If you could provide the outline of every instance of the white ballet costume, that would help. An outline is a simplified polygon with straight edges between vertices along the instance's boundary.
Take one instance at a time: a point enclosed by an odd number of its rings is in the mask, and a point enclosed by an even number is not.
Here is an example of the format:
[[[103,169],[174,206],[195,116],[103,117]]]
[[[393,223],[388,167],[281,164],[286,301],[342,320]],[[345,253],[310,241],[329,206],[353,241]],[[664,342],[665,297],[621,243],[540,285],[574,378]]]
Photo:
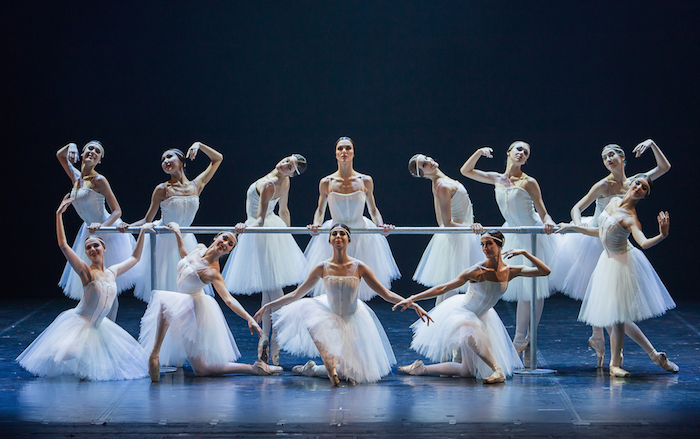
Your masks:
[[[306,264],[306,258],[291,234],[254,234],[245,232],[238,236],[238,242],[231,254],[222,273],[228,290],[236,294],[250,294],[281,289],[290,285],[297,285],[305,280]],[[246,200],[246,212],[247,216],[246,225],[256,223],[260,198],[254,182],[248,189]],[[280,198],[269,201],[264,223],[264,227],[287,227],[286,223],[273,212]]]
[[[559,242],[557,246],[556,256],[552,260],[550,266],[552,273],[549,277],[550,288],[555,291],[559,291],[568,296],[577,300],[583,300],[591,276],[600,256],[604,249],[599,238],[577,233],[568,233],[560,236]],[[598,221],[601,214],[612,199],[621,197],[621,195],[614,195],[606,197],[597,198],[595,202],[595,211],[593,217],[582,217],[582,225],[589,227],[598,227]]]
[[[425,286],[430,287],[442,284],[454,279],[467,268],[485,259],[481,249],[479,236],[472,233],[450,234],[438,234],[434,234],[425,250],[413,276],[413,280]],[[466,190],[462,184],[458,182],[458,187],[451,199],[451,221],[466,226],[473,224],[474,220],[472,203]],[[436,298],[444,300],[455,294],[466,292],[469,287],[465,285]]]
[[[117,285],[113,278],[111,281],[95,280],[85,286],[78,307],[62,312],[16,359],[20,365],[32,374],[44,377],[63,375],[74,375],[82,379],[101,381],[135,379],[147,376],[148,372],[143,349],[134,338],[114,322],[105,318],[109,313],[117,293]],[[114,275],[108,268],[107,273]]]
[[[632,245],[628,239],[630,232],[626,231],[617,220],[604,211],[599,218],[599,237],[604,249],[590,278],[580,311],[578,320],[593,326],[604,327],[619,323],[636,322],[661,315],[676,305],[672,298],[643,252]]]
[[[534,226],[543,227],[543,223],[535,210],[532,198],[526,190],[520,187],[514,186],[507,187],[497,186],[495,190],[496,201],[505,220],[504,227],[515,227]],[[555,253],[555,237],[542,234],[537,234],[537,249],[536,253],[532,251],[531,234],[505,234],[505,244],[502,251],[513,249],[523,249],[533,254],[539,259],[547,263]],[[532,278],[517,277],[510,282],[502,299],[506,301],[532,301]],[[537,298],[542,299],[551,296],[549,284],[547,277],[536,277]],[[533,266],[524,256],[516,256],[506,261],[509,265],[520,265]]]
[[[92,235],[87,228],[93,222],[102,223],[110,216],[105,207],[105,196],[89,188],[82,187],[71,190],[71,196],[75,200],[71,203],[80,217],[84,221],[74,241],[73,250],[84,262],[90,266],[91,262],[85,252],[85,241],[87,237]],[[124,261],[132,255],[135,244],[135,238],[129,233],[102,233],[98,231],[94,235],[99,236],[105,242],[104,264],[108,267]],[[67,262],[58,285],[63,288],[65,295],[73,299],[80,300],[83,294],[83,287],[80,277]],[[135,282],[141,277],[142,269],[142,264],[138,263],[132,269],[117,278],[117,290],[118,294],[134,286]],[[118,226],[122,221],[118,218],[112,226]]]
[[[355,274],[359,260],[348,276],[336,276],[328,275],[324,263],[323,280],[325,294],[311,298],[304,298],[283,307],[272,315],[273,325],[277,333],[277,341],[283,349],[293,355],[308,357],[316,357],[321,356],[312,337],[332,356],[338,359],[336,370],[340,377],[360,383],[375,382],[389,374],[396,361],[394,354],[383,327],[370,307],[359,299],[360,279]]]
[[[177,265],[177,292],[172,291],[154,290],[146,311],[141,320],[141,329],[139,340],[146,352],[150,353],[154,346],[160,312],[162,311],[169,325],[160,350],[159,358],[161,366],[172,366],[181,367],[187,358],[198,358],[210,366],[221,366],[233,362],[241,356],[222,311],[214,297],[204,294],[203,289],[206,284],[202,282],[196,269],[186,258],[182,258]],[[202,256],[207,249],[201,244],[194,252]]]
[[[386,237],[380,234],[356,234],[351,237],[351,241],[347,247],[347,254],[352,257],[363,261],[373,272],[379,282],[389,289],[393,280],[400,277],[400,273],[393,256]],[[322,228],[329,228],[335,223],[344,223],[352,229],[365,228],[378,228],[371,220],[363,216],[366,200],[366,195],[364,191],[358,191],[347,194],[332,192],[328,194],[328,205],[332,219],[323,223]],[[308,262],[308,270],[333,256],[333,248],[329,241],[327,232],[311,238],[304,253]],[[365,301],[369,300],[377,294],[362,280],[359,289],[359,299]],[[314,290],[314,296],[324,295],[324,284],[317,284]]]
[[[158,289],[173,291],[177,289],[178,270],[177,269],[180,258],[176,237],[174,233],[161,233],[156,236],[156,285],[151,286],[151,270],[152,266],[150,246],[151,234],[145,234],[143,255],[141,259],[143,274],[136,283],[134,295],[143,301],[150,302],[152,291]],[[186,196],[171,196],[160,202],[161,219],[153,223],[155,227],[164,226],[172,222],[178,223],[180,227],[186,227],[191,225],[199,208],[199,195],[188,195]],[[188,233],[182,235],[188,251],[192,251],[198,243],[192,233]]]
[[[461,294],[450,297],[434,308],[429,314],[433,320],[429,325],[420,320],[410,325],[414,332],[411,348],[433,361],[441,362],[463,347],[468,356],[462,358],[462,363],[466,362],[471,375],[480,379],[488,377],[494,372],[477,354],[472,348],[490,350],[493,358],[506,376],[511,376],[514,369],[522,368],[522,363],[512,343],[508,333],[497,313],[493,308],[508,287],[508,282],[483,281],[476,283],[468,283],[468,290],[466,294]],[[469,338],[473,338],[472,347],[468,342]]]

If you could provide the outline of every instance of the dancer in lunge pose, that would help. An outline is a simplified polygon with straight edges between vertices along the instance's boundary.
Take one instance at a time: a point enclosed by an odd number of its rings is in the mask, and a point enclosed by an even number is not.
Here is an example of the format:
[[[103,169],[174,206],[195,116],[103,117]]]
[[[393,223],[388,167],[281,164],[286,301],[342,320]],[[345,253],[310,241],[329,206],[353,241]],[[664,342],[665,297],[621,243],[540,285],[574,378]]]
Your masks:
[[[644,254],[628,241],[630,234],[644,250],[657,244],[668,236],[670,223],[668,212],[660,212],[658,216],[659,234],[652,238],[647,238],[642,231],[635,205],[652,191],[652,179],[643,173],[632,177],[629,188],[622,199],[616,198],[610,201],[599,217],[597,228],[562,224],[559,232],[574,231],[599,237],[604,249],[592,274],[585,293],[578,319],[592,326],[611,327],[611,359],[609,368],[610,376],[629,377],[630,373],[622,369],[622,353],[626,324],[636,322],[664,314],[667,310],[675,307],[675,303]],[[638,327],[633,338],[647,353],[654,363],[670,372],[677,373],[679,369],[663,352],[658,352]]]
[[[134,338],[114,322],[105,318],[110,312],[118,293],[116,279],[135,265],[141,256],[145,230],[152,230],[150,224],[143,225],[132,254],[123,261],[105,268],[105,256],[109,248],[100,236],[89,236],[83,243],[84,252],[90,260],[90,266],[67,244],[63,223],[62,215],[74,199],[70,195],[65,196],[56,212],[56,231],[58,244],[66,259],[83,284],[83,292],[78,307],[62,312],[16,359],[23,368],[38,376],[75,375],[81,379],[96,380],[113,380],[134,379],[146,376],[147,370],[143,360],[145,352]]]
[[[86,263],[91,262],[85,252],[84,243],[86,238],[91,235],[99,236],[110,250],[105,253],[105,265],[110,266],[122,262],[131,257],[135,242],[132,234],[98,233],[101,227],[121,224],[121,209],[107,179],[94,168],[103,160],[105,149],[99,141],[94,140],[87,143],[83,148],[82,154],[79,155],[76,144],[70,143],[58,150],[56,156],[71,180],[73,187],[71,192],[72,204],[79,216],[84,221],[74,241],[73,250]],[[77,273],[67,262],[59,284],[67,296],[77,300],[82,299],[83,285]],[[117,279],[117,293],[114,297],[114,303],[111,307],[111,313],[106,317],[115,321],[118,308],[117,294],[132,287],[141,274],[140,264]],[[74,165],[80,157],[81,162],[80,171]],[[109,206],[110,212],[106,211],[105,204]]]
[[[305,278],[306,258],[291,234],[243,234],[247,227],[289,227],[291,223],[288,205],[290,178],[305,172],[307,164],[306,160],[301,154],[294,154],[281,160],[272,171],[249,186],[246,196],[246,222],[237,224],[234,229],[239,233],[238,244],[232,252],[222,273],[228,290],[235,294],[250,294],[262,292],[262,305],[283,296],[283,287],[300,284]],[[270,311],[274,310],[268,310],[262,320],[263,334],[260,338],[258,348],[258,358],[266,363],[279,364],[279,347],[274,336],[271,336],[271,322]],[[279,216],[274,213],[275,206],[279,206]]]
[[[178,149],[168,149],[161,156],[161,166],[164,172],[170,176],[169,180],[156,186],[152,194],[150,206],[144,218],[131,224],[123,224],[122,230],[130,226],[137,226],[153,220],[160,207],[162,218],[153,224],[160,227],[174,221],[184,227],[191,225],[199,207],[199,197],[206,185],[214,175],[222,162],[224,156],[212,148],[200,142],[194,142],[185,155]],[[152,290],[156,289],[175,290],[177,286],[177,266],[180,259],[176,240],[172,234],[161,234],[156,237],[156,261],[151,261],[150,251],[145,253],[142,264],[143,275],[137,282],[133,295],[149,303]],[[186,159],[194,160],[200,150],[212,161],[194,180],[189,180],[185,173]],[[191,251],[197,244],[194,234],[185,234],[186,247]],[[155,263],[156,277],[156,285],[151,285],[151,265]],[[147,236],[145,245],[150,248],[150,236]]]
[[[414,335],[411,348],[434,361],[440,361],[455,350],[461,351],[461,362],[443,362],[426,366],[420,359],[410,365],[398,367],[400,371],[413,375],[437,375],[481,378],[484,384],[502,383],[515,369],[523,366],[499,316],[493,308],[504,293],[510,281],[517,277],[532,277],[547,276],[551,271],[542,261],[524,250],[509,250],[502,255],[507,259],[521,255],[528,259],[534,266],[508,265],[502,259],[501,253],[505,239],[501,232],[491,231],[482,235],[481,242],[483,253],[487,259],[465,270],[453,280],[407,298],[395,305],[393,309],[401,308],[402,311],[416,301],[431,298],[468,283],[469,288],[466,294],[453,296],[434,308],[429,315],[436,322],[429,326],[420,321],[413,324]]]
[[[577,300],[583,300],[590,277],[603,250],[600,238],[581,234],[570,233],[562,236],[557,249],[556,256],[551,264],[553,273],[550,277],[550,286]],[[579,226],[598,227],[598,218],[613,198],[622,198],[630,185],[630,181],[625,174],[626,159],[624,150],[617,144],[608,144],[602,150],[602,162],[610,174],[593,185],[588,192],[570,211],[573,224]],[[671,165],[663,153],[653,140],[649,139],[636,146],[633,150],[635,157],[640,157],[646,150],[651,149],[655,157],[657,166],[646,173],[652,181],[667,173]],[[597,368],[603,366],[606,349],[603,328],[594,326],[588,344],[595,350],[597,358]],[[625,326],[625,333],[639,343],[643,343],[644,336],[635,323],[629,321]],[[582,212],[590,206],[595,201],[595,211],[592,217],[581,218]]]
[[[374,182],[369,175],[359,173],[352,168],[355,151],[354,141],[347,137],[340,137],[336,143],[335,150],[338,167],[336,172],[321,179],[319,186],[319,199],[313,222],[308,228],[317,233],[320,226],[329,227],[335,223],[343,223],[352,228],[368,228],[381,227],[385,233],[389,233],[395,226],[385,224],[374,199]],[[391,285],[392,280],[399,278],[400,274],[385,236],[377,234],[358,234],[348,248],[349,255],[362,261],[371,269],[380,283],[388,289]],[[313,236],[305,251],[309,269],[330,258],[335,250],[326,241],[324,236]],[[359,300],[369,300],[375,295],[374,291],[362,281],[359,291]],[[323,294],[323,285],[317,285],[314,291],[315,295]],[[331,220],[324,222],[326,207],[330,210]],[[366,204],[372,221],[362,215]]]
[[[425,286],[432,287],[448,282],[458,276],[465,268],[483,260],[483,254],[480,248],[479,234],[484,230],[480,223],[474,223],[473,207],[465,187],[459,182],[446,176],[440,169],[438,164],[432,157],[428,157],[422,154],[416,154],[409,161],[408,168],[413,177],[423,177],[431,181],[436,219],[440,227],[470,227],[473,233],[449,234],[435,234],[431,239],[416,269],[413,280]],[[467,286],[452,289],[444,295],[437,296],[435,302],[436,306],[446,299],[457,293],[467,291]]]
[[[256,322],[227,290],[219,269],[219,258],[230,253],[236,244],[236,236],[230,232],[220,232],[209,247],[199,243],[191,252],[187,247],[178,225],[171,222],[167,226],[175,235],[181,258],[177,266],[177,292],[155,290],[141,322],[140,343],[151,352],[148,361],[148,372],[153,382],[158,382],[160,377],[160,365],[181,367],[186,359],[197,376],[239,373],[266,375],[282,371],[282,367],[270,366],[258,360],[253,365],[234,363],[240,354],[220,307],[214,298],[204,294],[203,289],[207,284],[213,284],[216,291],[229,308],[246,321],[252,334],[256,332],[261,335],[262,331]]]
[[[492,158],[492,149],[488,147],[478,149],[463,165],[460,171],[464,176],[480,182],[494,185],[496,198],[500,210],[506,222],[504,226],[516,227],[523,226],[542,226],[545,234],[552,234],[555,224],[546,209],[538,182],[532,177],[524,173],[521,168],[530,157],[530,145],[522,141],[515,141],[508,147],[506,168],[503,173],[482,171],[475,168],[477,161],[482,157]],[[530,302],[532,298],[532,282],[517,278],[508,287],[502,299],[508,301],[517,301],[516,331],[513,343],[518,353],[525,352],[524,360],[525,366],[529,366],[529,344]],[[547,264],[555,251],[553,236],[538,236],[536,255]],[[543,277],[537,280],[537,302],[536,325],[538,325],[541,317],[544,301],[551,293],[547,278]],[[533,254],[530,235],[506,234],[509,243],[505,249],[522,248]],[[527,265],[527,259],[517,256],[512,263]]]
[[[294,367],[292,371],[306,376],[327,377],[335,387],[344,379],[357,383],[375,382],[391,372],[391,367],[396,361],[383,327],[370,307],[357,298],[361,279],[387,302],[394,303],[401,301],[402,297],[388,290],[379,282],[370,268],[363,262],[348,256],[348,247],[351,239],[349,226],[337,224],[330,229],[330,240],[333,250],[333,257],[317,265],[312,269],[307,279],[294,291],[261,307],[255,315],[258,322],[269,308],[281,307],[273,316],[274,328],[277,332],[277,338],[281,348],[294,355],[312,357],[321,356],[324,365],[318,365],[313,361]],[[325,295],[300,299],[312,289],[320,278],[324,282]],[[412,306],[421,319],[430,320],[424,310],[416,304]]]

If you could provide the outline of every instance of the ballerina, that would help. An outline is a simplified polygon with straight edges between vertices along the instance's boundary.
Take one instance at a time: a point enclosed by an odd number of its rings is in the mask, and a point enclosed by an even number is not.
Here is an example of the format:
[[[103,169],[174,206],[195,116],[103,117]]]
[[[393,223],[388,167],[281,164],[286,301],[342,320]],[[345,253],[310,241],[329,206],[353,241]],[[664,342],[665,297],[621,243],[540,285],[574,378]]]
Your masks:
[[[404,310],[416,301],[431,298],[468,283],[470,288],[466,294],[450,297],[434,308],[429,315],[435,322],[431,327],[419,320],[411,326],[414,332],[411,348],[434,361],[440,361],[454,350],[461,350],[461,362],[443,362],[426,366],[420,359],[410,365],[398,367],[400,371],[413,375],[438,375],[482,378],[484,384],[502,383],[512,374],[514,369],[522,367],[519,357],[501,320],[493,308],[505,291],[510,281],[518,277],[537,277],[549,275],[550,270],[543,262],[524,250],[509,250],[502,255],[506,260],[516,256],[525,256],[534,266],[508,265],[502,260],[501,253],[505,240],[504,235],[496,230],[482,234],[481,243],[483,253],[487,259],[465,270],[453,280],[404,299],[392,308]]]
[[[181,367],[186,359],[197,376],[239,373],[259,375],[269,375],[282,371],[282,367],[270,366],[258,360],[253,365],[234,363],[240,354],[221,309],[214,298],[204,294],[203,289],[207,284],[213,284],[216,291],[229,308],[246,321],[251,332],[261,334],[263,330],[227,290],[219,269],[219,258],[230,253],[236,244],[236,236],[231,232],[220,232],[209,247],[199,243],[191,252],[188,248],[177,223],[171,222],[166,226],[175,236],[181,258],[177,266],[177,292],[172,291],[154,290],[151,300],[141,321],[141,332],[138,340],[146,350],[151,352],[148,361],[148,372],[153,383],[160,380],[160,365]]]
[[[222,273],[227,289],[235,294],[250,294],[262,292],[262,305],[283,296],[283,287],[302,283],[306,269],[306,260],[294,238],[289,234],[243,234],[247,227],[289,227],[291,223],[288,202],[290,178],[303,173],[307,165],[306,159],[301,154],[294,154],[281,160],[272,171],[249,186],[246,197],[247,222],[236,224],[235,230],[239,235],[238,244],[230,256]],[[258,358],[267,363],[269,359],[275,365],[279,365],[279,347],[274,336],[270,338],[271,322],[270,311],[262,319],[263,334],[260,338],[258,348]],[[274,213],[275,205],[279,206],[279,216]]]
[[[616,198],[610,201],[598,219],[598,227],[590,227],[562,224],[559,233],[573,231],[599,237],[604,250],[600,255],[585,292],[578,319],[592,326],[611,327],[610,341],[611,347],[610,375],[616,377],[629,377],[631,373],[621,368],[626,324],[636,322],[661,315],[676,305],[643,252],[630,244],[629,239],[630,233],[643,250],[649,248],[665,239],[669,235],[670,219],[667,211],[658,214],[659,234],[651,238],[644,236],[636,211],[636,204],[651,192],[653,184],[651,178],[644,174],[638,174],[631,179],[631,183],[623,198]],[[670,372],[677,373],[679,369],[677,365],[668,359],[665,353],[657,351],[638,327],[639,334],[633,338],[645,351],[655,364]]]
[[[376,205],[373,193],[374,187],[372,177],[353,170],[353,162],[355,151],[354,141],[347,137],[340,137],[336,143],[336,157],[338,165],[338,171],[321,179],[319,186],[319,193],[318,205],[314,215],[313,224],[306,226],[316,235],[322,223],[324,228],[336,223],[343,223],[353,228],[368,228],[381,227],[386,235],[395,227],[385,223]],[[377,234],[360,234],[348,248],[349,255],[362,261],[370,267],[381,284],[389,289],[393,280],[399,278],[400,274],[385,236]],[[305,251],[309,269],[333,256],[333,249],[322,236],[314,236],[310,241]],[[360,300],[370,300],[376,293],[362,281],[359,291]],[[317,285],[313,294],[318,295],[323,294],[323,285]],[[326,207],[330,210],[332,220],[324,222]],[[362,216],[366,205],[372,220]]]
[[[507,163],[504,173],[482,171],[474,168],[480,157],[492,158],[492,147],[479,148],[463,165],[460,171],[464,176],[477,181],[494,185],[496,198],[500,210],[506,221],[505,226],[515,227],[524,226],[542,226],[545,234],[552,234],[555,224],[548,213],[543,200],[538,182],[532,177],[524,173],[521,168],[527,161],[530,155],[530,145],[522,141],[515,141],[507,149]],[[529,349],[530,302],[532,298],[532,283],[519,278],[509,284],[508,289],[502,298],[507,301],[517,301],[516,331],[513,341],[518,354],[525,351],[524,358],[525,366],[529,366]],[[545,300],[551,293],[547,278],[542,276],[537,282],[536,320],[535,325],[539,324]],[[552,257],[555,250],[551,237],[538,237],[536,254],[545,263]],[[507,236],[510,243],[509,248],[522,248],[532,253],[530,235],[515,235]],[[515,257],[513,263],[527,266],[525,258]]]
[[[71,192],[72,204],[83,223],[74,241],[73,250],[86,263],[91,261],[85,253],[84,242],[89,235],[98,235],[109,249],[105,254],[105,265],[110,266],[122,262],[131,257],[135,242],[134,237],[130,234],[102,234],[98,232],[101,227],[121,224],[121,209],[107,179],[94,169],[104,158],[104,148],[99,141],[94,140],[87,143],[80,154],[81,166],[79,171],[74,165],[78,162],[79,156],[76,143],[69,143],[57,151],[56,156],[73,184]],[[67,296],[73,299],[80,300],[83,294],[83,285],[79,276],[69,263],[66,263],[59,285]],[[132,287],[141,274],[140,264],[117,278],[117,290],[118,294]],[[115,322],[118,309],[117,295],[115,295],[109,319]],[[111,212],[106,211],[105,204],[109,206]]]
[[[423,177],[430,180],[433,195],[436,218],[440,227],[470,227],[474,234],[435,234],[426,248],[412,279],[425,286],[432,287],[447,282],[460,274],[465,266],[470,266],[482,260],[478,235],[484,231],[480,223],[474,223],[473,207],[465,187],[459,182],[446,176],[440,169],[438,164],[432,157],[428,157],[422,154],[416,154],[409,161],[408,167],[411,175],[418,178]],[[436,297],[435,306],[455,294],[468,291],[466,287],[459,287]]]
[[[349,227],[343,224],[336,224],[331,228],[329,240],[333,248],[333,257],[317,265],[312,269],[307,278],[295,291],[262,306],[254,316],[258,322],[269,308],[282,307],[273,314],[274,328],[277,332],[278,342],[283,349],[294,355],[315,357],[320,355],[324,365],[317,365],[313,360],[293,368],[294,372],[307,376],[328,377],[333,385],[338,386],[341,378],[358,383],[375,382],[391,372],[391,368],[396,361],[383,327],[370,307],[357,298],[361,278],[381,297],[391,303],[398,303],[404,298],[388,290],[379,282],[370,268],[364,263],[348,256],[348,249],[351,238]],[[325,295],[298,300],[310,291],[320,278],[325,285]],[[428,319],[427,314],[419,305],[412,306],[421,319]]]
[[[174,221],[182,226],[191,226],[199,206],[199,198],[205,186],[212,178],[223,161],[223,154],[200,142],[194,142],[187,152],[186,157],[193,161],[200,150],[211,160],[207,168],[194,179],[190,181],[185,174],[185,155],[178,149],[173,148],[165,151],[161,158],[161,166],[164,172],[170,176],[169,180],[156,186],[153,192],[148,210],[144,218],[131,224],[124,224],[119,227],[120,231],[125,231],[127,227],[136,227],[153,220],[160,207],[162,218],[154,223],[157,227]],[[149,303],[153,289],[177,290],[177,268],[179,259],[176,238],[170,234],[156,236],[156,285],[151,285],[150,273],[152,264],[150,252],[146,252],[142,263],[144,276],[139,277],[133,295]],[[187,248],[192,250],[197,243],[193,233],[185,236]],[[150,249],[150,236],[147,236],[145,245]]]
[[[599,238],[582,234],[571,233],[562,236],[552,266],[553,274],[550,278],[550,286],[577,300],[583,300],[589,280],[601,253],[603,252],[603,246]],[[572,225],[597,227],[600,215],[612,199],[623,197],[630,184],[630,180],[625,175],[626,160],[624,151],[618,144],[608,144],[602,150],[603,163],[610,174],[593,185],[585,196],[575,204],[571,210]],[[633,151],[636,158],[640,157],[646,150],[651,149],[655,157],[657,166],[646,173],[652,181],[665,174],[672,166],[661,150],[651,138],[636,145]],[[588,340],[588,345],[596,351],[598,369],[603,366],[606,348],[603,328],[593,326],[591,336]],[[625,326],[625,331],[628,336],[643,343],[644,336],[635,323],[629,321]],[[595,211],[592,217],[581,218],[581,213],[590,206],[595,201]]]
[[[93,380],[113,380],[136,379],[146,376],[147,370],[143,360],[145,353],[136,340],[117,324],[105,317],[109,314],[118,293],[116,278],[126,272],[138,262],[142,252],[145,231],[152,230],[150,223],[143,225],[131,256],[121,262],[105,268],[105,256],[108,248],[100,236],[89,236],[82,244],[91,264],[86,264],[77,253],[67,244],[62,215],[74,199],[67,194],[56,211],[56,233],[59,247],[84,286],[78,306],[60,314],[16,359],[23,368],[35,375],[42,376],[75,375],[82,379]]]

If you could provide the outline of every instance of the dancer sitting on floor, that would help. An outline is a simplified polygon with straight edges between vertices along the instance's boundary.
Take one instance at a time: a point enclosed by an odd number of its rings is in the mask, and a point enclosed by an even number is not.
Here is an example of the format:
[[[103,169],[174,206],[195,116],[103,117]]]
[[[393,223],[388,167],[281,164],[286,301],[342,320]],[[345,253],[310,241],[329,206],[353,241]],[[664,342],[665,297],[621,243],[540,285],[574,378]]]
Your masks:
[[[632,183],[622,199],[617,198],[610,201],[598,220],[598,227],[588,227],[560,224],[560,232],[573,231],[599,237],[604,249],[592,274],[585,293],[578,319],[592,326],[612,328],[610,339],[611,350],[610,375],[616,377],[629,377],[631,373],[621,368],[626,323],[636,322],[661,315],[676,305],[655,271],[643,253],[629,242],[630,233],[643,250],[649,248],[665,239],[669,233],[670,219],[667,211],[658,214],[659,234],[652,238],[647,238],[642,231],[636,210],[636,203],[651,193],[653,179],[645,174],[638,174],[632,178]],[[677,373],[679,369],[677,365],[668,359],[664,352],[658,352],[638,327],[639,334],[632,338],[643,348],[655,364],[670,372]]]
[[[140,344],[151,352],[148,362],[148,372],[153,382],[158,382],[160,377],[160,365],[181,367],[186,359],[197,376],[237,373],[268,375],[282,371],[282,367],[270,366],[258,360],[253,365],[234,363],[240,354],[221,309],[214,298],[204,294],[203,289],[210,282],[227,306],[243,319],[247,320],[252,335],[256,331],[260,337],[262,331],[256,322],[227,290],[219,269],[219,258],[230,253],[236,243],[236,236],[230,232],[220,232],[209,247],[199,243],[190,253],[177,223],[170,222],[167,227],[175,234],[181,258],[177,266],[177,292],[155,290],[141,322]]]
[[[152,230],[150,223],[143,225],[131,257],[105,269],[104,262],[106,253],[110,251],[103,239],[97,236],[89,236],[84,242],[84,252],[92,263],[87,265],[67,243],[62,215],[74,199],[66,194],[56,213],[56,231],[58,244],[66,259],[83,284],[83,292],[78,306],[60,314],[16,359],[23,368],[38,376],[75,375],[82,379],[95,380],[112,380],[135,379],[146,376],[147,368],[143,361],[145,352],[134,338],[114,322],[105,318],[110,312],[118,293],[116,278],[126,272],[138,262],[143,248],[145,230]]]
[[[312,357],[321,356],[324,365],[317,365],[312,360],[301,366],[294,366],[293,371],[307,376],[328,377],[333,385],[337,386],[341,378],[358,383],[375,382],[391,372],[391,368],[396,362],[392,349],[381,324],[370,307],[357,298],[360,280],[364,279],[368,286],[385,300],[395,304],[403,298],[388,290],[378,281],[370,268],[362,262],[347,255],[347,246],[351,242],[350,229],[345,224],[335,224],[330,231],[330,241],[334,251],[332,258],[315,266],[305,281],[294,291],[261,307],[254,316],[259,322],[268,308],[283,307],[273,314],[273,326],[277,333],[278,342],[283,349],[294,355]],[[325,295],[298,300],[310,291],[319,279],[323,279]],[[421,319],[428,319],[427,314],[420,306],[412,305]]]
[[[515,368],[521,368],[522,364],[503,324],[493,307],[505,292],[509,282],[516,277],[536,277],[549,275],[550,270],[543,262],[525,250],[509,250],[502,256],[507,259],[522,255],[530,261],[533,266],[509,265],[502,260],[501,252],[505,241],[504,235],[496,230],[482,234],[481,244],[486,260],[465,270],[454,280],[409,297],[395,305],[392,309],[411,307],[415,301],[435,297],[469,282],[469,289],[466,294],[453,296],[445,300],[430,312],[430,317],[436,322],[430,326],[419,320],[413,324],[414,335],[411,348],[434,361],[440,361],[455,350],[461,350],[461,362],[444,362],[425,366],[421,360],[416,360],[412,365],[398,367],[400,371],[413,375],[438,375],[483,378],[483,384],[503,383]]]

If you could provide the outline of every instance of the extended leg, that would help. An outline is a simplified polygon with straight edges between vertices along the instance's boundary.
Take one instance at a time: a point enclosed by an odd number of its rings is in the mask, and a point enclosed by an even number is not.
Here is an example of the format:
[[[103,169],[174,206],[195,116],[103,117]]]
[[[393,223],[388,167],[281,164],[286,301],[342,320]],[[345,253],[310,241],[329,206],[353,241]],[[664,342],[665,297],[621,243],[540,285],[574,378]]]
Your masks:
[[[602,327],[593,326],[591,336],[588,340],[588,345],[595,350],[597,358],[597,367],[600,368],[603,366],[604,359],[606,350],[604,334],[604,331]]]
[[[313,376],[323,376],[321,368],[325,368],[326,375],[334,386],[338,386],[340,381],[336,369],[338,359],[334,356],[330,354],[325,345],[319,342],[317,337],[314,336],[314,331],[310,331],[311,337],[318,350],[323,361],[323,366],[313,366]]]
[[[276,338],[276,334],[274,330],[272,330],[271,319],[270,320],[270,328],[268,333],[269,337],[269,352],[270,362],[274,365],[279,365],[279,359],[280,347],[278,343]],[[269,301],[273,301],[285,295],[282,289],[267,292],[269,299]],[[280,308],[274,308],[269,311],[270,315],[278,310]]]
[[[158,312],[158,316],[155,339],[152,351],[149,358],[149,375],[153,383],[154,382],[159,382],[160,374],[160,370],[159,353],[170,323],[166,318],[162,306]]]
[[[624,328],[626,334],[635,341],[638,345],[642,347],[656,365],[657,364],[665,370],[671,372],[676,373],[680,370],[677,365],[668,359],[664,352],[657,352],[651,343],[638,326],[634,322],[625,323]]]
[[[624,343],[625,330],[623,323],[617,323],[612,326],[612,333],[610,334],[611,354],[611,360],[609,368],[610,375],[616,377],[630,377],[630,373],[620,368],[622,351]]]
[[[256,375],[272,375],[270,374],[281,372],[282,368],[278,366],[269,366],[261,361],[257,361],[252,365],[247,364],[230,362],[224,365],[215,366],[206,364],[201,358],[188,358],[188,361],[192,367],[196,376],[203,376],[242,373]]]

